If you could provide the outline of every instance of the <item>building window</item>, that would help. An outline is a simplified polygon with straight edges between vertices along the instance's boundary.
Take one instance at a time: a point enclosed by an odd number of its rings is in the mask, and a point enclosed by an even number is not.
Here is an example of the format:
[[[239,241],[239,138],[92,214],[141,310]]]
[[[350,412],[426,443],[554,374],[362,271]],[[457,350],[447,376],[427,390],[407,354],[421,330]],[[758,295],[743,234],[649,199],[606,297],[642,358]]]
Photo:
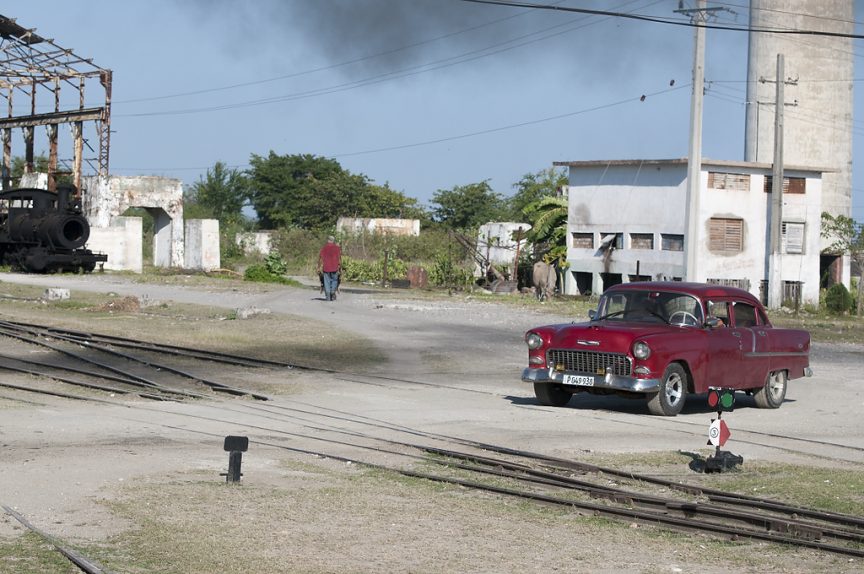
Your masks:
[[[805,194],[806,190],[806,179],[799,177],[784,177],[783,182],[783,194]],[[771,193],[773,188],[773,176],[766,176],[765,180],[764,189],[764,193]]]
[[[654,235],[650,233],[630,233],[630,239],[631,249],[652,250],[654,249]]]
[[[708,172],[708,189],[728,190],[749,191],[750,187],[750,175],[746,174],[725,173],[717,172]]]
[[[609,232],[604,232],[600,234],[601,238],[601,249],[610,247],[616,249],[623,249],[623,233]]]
[[[804,223],[788,222],[783,222],[781,229],[782,252],[789,254],[800,254],[804,253]]]
[[[594,249],[594,233],[582,233],[572,232],[572,247],[577,248]]]
[[[711,218],[709,221],[709,250],[717,252],[741,252],[743,249],[743,220],[739,219],[719,218]]]
[[[684,236],[679,234],[661,234],[661,249],[665,251],[684,251]]]

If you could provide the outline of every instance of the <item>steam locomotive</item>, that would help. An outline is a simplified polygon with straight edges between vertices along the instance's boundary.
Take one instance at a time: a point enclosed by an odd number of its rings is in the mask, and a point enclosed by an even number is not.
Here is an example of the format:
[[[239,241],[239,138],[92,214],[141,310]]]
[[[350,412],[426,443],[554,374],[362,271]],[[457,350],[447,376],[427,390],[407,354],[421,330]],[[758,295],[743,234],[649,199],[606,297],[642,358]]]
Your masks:
[[[83,215],[80,201],[75,195],[75,187],[59,187],[56,193],[40,189],[13,189],[0,192],[0,262],[22,271],[38,273],[93,271],[97,263],[107,261],[107,255],[94,253],[84,247],[90,235],[90,227]]]

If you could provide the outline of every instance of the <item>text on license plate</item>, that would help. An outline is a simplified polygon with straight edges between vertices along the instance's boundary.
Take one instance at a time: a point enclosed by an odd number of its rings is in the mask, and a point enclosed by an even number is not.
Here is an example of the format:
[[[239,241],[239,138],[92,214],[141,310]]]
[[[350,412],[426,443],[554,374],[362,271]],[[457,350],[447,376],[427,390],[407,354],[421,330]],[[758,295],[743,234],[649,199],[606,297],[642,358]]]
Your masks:
[[[566,385],[590,386],[594,386],[594,376],[573,375],[565,374],[563,377],[563,384]]]

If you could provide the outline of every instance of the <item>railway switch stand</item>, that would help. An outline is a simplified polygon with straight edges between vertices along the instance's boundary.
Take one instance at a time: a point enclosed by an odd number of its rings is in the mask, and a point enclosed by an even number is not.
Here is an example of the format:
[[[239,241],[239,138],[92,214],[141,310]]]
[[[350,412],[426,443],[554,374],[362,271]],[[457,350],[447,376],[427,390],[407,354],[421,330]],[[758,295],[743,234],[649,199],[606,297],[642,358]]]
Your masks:
[[[735,397],[733,389],[728,389],[709,387],[708,405],[717,410],[717,419],[712,419],[708,434],[708,445],[713,445],[717,448],[714,454],[705,459],[704,473],[722,472],[734,469],[738,465],[743,463],[743,457],[721,449],[731,435],[731,433],[722,417],[722,413],[734,410]]]
[[[225,437],[223,449],[229,453],[229,465],[227,473],[221,473],[220,476],[226,476],[226,482],[239,482],[242,476],[241,468],[242,460],[242,453],[247,451],[249,442],[248,437],[242,436],[232,436],[230,435]]]

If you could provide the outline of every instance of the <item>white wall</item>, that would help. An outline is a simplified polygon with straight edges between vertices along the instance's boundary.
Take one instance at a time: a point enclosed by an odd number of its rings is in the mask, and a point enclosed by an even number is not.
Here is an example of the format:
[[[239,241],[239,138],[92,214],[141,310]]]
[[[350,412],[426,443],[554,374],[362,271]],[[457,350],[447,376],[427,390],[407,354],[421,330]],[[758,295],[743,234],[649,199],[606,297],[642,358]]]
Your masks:
[[[640,275],[649,275],[654,279],[669,279],[684,276],[684,251],[661,251],[661,233],[683,235],[685,231],[685,206],[686,164],[661,166],[598,166],[571,170],[568,191],[568,261],[570,265],[565,283],[565,294],[578,294],[573,272],[593,272],[592,293],[602,292],[599,274],[603,272],[621,274],[625,283],[630,275],[637,274],[637,262]],[[604,251],[600,249],[602,237],[610,233],[623,233],[623,249],[614,249],[606,262]],[[631,233],[654,234],[654,250],[631,249],[630,237]],[[593,233],[594,245],[592,249],[573,248],[572,234],[576,233]]]
[[[416,219],[382,218],[359,218],[341,217],[337,219],[336,229],[337,233],[358,234],[365,232],[372,234],[389,234],[403,236],[419,236],[420,230],[420,221]]]
[[[108,254],[108,259],[104,266],[105,270],[126,270],[141,273],[143,269],[143,226],[141,217],[115,217],[110,226],[106,227],[91,227],[87,248],[95,252],[100,252]]]
[[[272,249],[273,237],[276,231],[261,231],[259,232],[248,232],[238,233],[235,238],[236,244],[241,247],[247,256],[256,254],[266,255],[270,253]]]
[[[200,220],[185,220],[185,268],[208,271],[220,268],[220,248],[219,221],[215,219],[204,219]]]
[[[476,248],[480,255],[485,258],[493,265],[507,265],[512,267],[515,260],[517,243],[511,238],[521,227],[523,236],[533,227],[528,223],[508,222],[490,222],[479,227]],[[475,276],[479,276],[484,272],[478,263],[475,267]],[[523,239],[520,243],[520,249],[524,249],[527,245]]]

